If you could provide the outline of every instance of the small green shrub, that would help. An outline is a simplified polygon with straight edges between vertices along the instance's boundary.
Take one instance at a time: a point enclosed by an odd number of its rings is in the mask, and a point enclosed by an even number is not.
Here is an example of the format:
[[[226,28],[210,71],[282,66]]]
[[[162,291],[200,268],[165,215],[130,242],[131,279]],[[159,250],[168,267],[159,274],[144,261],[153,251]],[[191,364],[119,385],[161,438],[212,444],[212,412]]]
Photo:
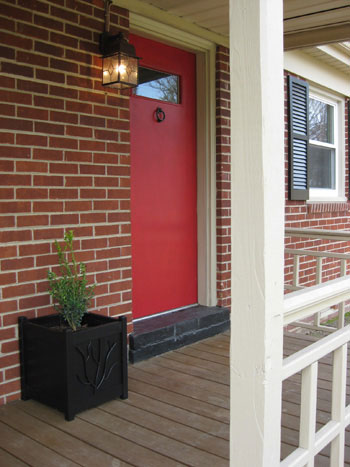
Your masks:
[[[74,235],[72,230],[65,232],[64,239],[65,244],[63,250],[57,240],[55,242],[61,273],[60,277],[52,271],[48,271],[49,293],[53,299],[54,307],[62,316],[66,322],[74,331],[81,326],[83,316],[87,311],[91,300],[94,295],[94,291],[95,285],[88,286],[88,282],[86,278],[86,268],[85,264],[76,262],[73,245]]]

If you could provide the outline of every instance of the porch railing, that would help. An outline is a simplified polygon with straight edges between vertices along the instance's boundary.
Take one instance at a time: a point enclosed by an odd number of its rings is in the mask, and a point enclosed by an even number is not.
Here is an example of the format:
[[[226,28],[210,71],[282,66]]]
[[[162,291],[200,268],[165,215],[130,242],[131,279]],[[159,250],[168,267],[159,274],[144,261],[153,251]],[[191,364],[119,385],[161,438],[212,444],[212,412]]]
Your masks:
[[[330,443],[331,445],[330,460],[330,467],[338,467],[344,464],[345,430],[350,423],[350,405],[346,406],[347,347],[350,337],[350,324],[323,338],[309,346],[284,359],[282,374],[282,381],[296,374],[301,372],[301,402],[300,415],[299,446],[287,457],[280,464],[284,467],[314,465],[314,459],[319,452]],[[345,276],[325,283],[287,294],[284,301],[284,326],[301,319],[320,312],[328,307],[336,305],[350,299],[350,276]],[[331,413],[331,419],[320,429],[316,432],[317,382],[319,360],[328,354],[333,354],[332,400]]]
[[[308,257],[315,258],[316,262],[316,278],[315,282],[317,285],[323,283],[323,278],[324,264],[326,259],[334,260],[334,262],[339,262],[339,277],[346,276],[348,261],[350,261],[350,254],[322,251],[317,251],[310,249],[300,249],[286,248],[285,253],[293,256],[293,278],[291,284],[285,284],[285,289],[294,291],[303,289],[307,286],[301,284],[300,279],[300,266],[302,257]],[[334,243],[339,242],[350,242],[350,232],[346,231],[321,230],[317,229],[303,229],[289,228],[285,230],[286,236],[293,237],[297,237],[315,239],[332,240]],[[329,308],[321,310],[314,314],[312,323],[308,323],[297,321],[298,326],[318,330],[322,330],[328,332],[333,332],[336,328],[322,325],[321,320],[322,314],[326,315],[336,311]],[[344,326],[345,314],[345,303],[342,301],[338,306],[338,330]]]

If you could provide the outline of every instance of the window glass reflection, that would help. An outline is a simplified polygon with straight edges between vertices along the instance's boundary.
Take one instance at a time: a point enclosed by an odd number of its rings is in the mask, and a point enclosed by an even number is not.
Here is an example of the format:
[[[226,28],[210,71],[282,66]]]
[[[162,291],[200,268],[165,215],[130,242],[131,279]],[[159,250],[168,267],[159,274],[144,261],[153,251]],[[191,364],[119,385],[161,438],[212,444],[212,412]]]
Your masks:
[[[177,75],[173,75],[139,66],[139,84],[135,90],[136,95],[176,104],[180,102],[179,95],[179,78]]]

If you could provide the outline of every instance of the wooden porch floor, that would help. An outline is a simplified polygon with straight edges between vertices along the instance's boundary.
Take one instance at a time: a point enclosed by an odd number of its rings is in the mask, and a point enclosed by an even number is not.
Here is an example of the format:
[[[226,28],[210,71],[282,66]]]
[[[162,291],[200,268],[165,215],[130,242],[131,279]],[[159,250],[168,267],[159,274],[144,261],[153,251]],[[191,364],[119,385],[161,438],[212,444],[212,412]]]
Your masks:
[[[229,466],[229,332],[223,334],[129,367],[129,399],[124,401],[118,400],[80,414],[74,421],[66,422],[62,414],[33,401],[18,401],[0,408],[0,465],[5,467],[20,466],[90,466],[107,467],[138,466],[142,467],[203,466]],[[284,385],[283,401],[282,446],[282,457],[288,454],[296,443],[298,432],[300,385],[299,377],[294,377]],[[318,424],[323,424],[328,420],[330,408],[330,361],[326,359],[320,367],[318,413]],[[285,337],[285,352],[289,354],[311,343],[312,338],[293,334]],[[317,457],[316,466],[329,466],[328,451]],[[347,436],[346,445],[346,464],[350,466],[350,440]]]

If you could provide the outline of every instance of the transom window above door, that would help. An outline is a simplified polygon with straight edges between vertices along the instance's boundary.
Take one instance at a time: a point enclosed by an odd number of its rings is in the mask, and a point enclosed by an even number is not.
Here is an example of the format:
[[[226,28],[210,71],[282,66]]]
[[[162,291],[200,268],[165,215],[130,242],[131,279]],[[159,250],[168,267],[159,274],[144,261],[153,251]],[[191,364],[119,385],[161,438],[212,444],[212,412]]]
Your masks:
[[[139,84],[134,91],[136,95],[157,100],[176,104],[180,104],[179,79],[178,75],[170,74],[163,72],[140,66],[139,69]]]

